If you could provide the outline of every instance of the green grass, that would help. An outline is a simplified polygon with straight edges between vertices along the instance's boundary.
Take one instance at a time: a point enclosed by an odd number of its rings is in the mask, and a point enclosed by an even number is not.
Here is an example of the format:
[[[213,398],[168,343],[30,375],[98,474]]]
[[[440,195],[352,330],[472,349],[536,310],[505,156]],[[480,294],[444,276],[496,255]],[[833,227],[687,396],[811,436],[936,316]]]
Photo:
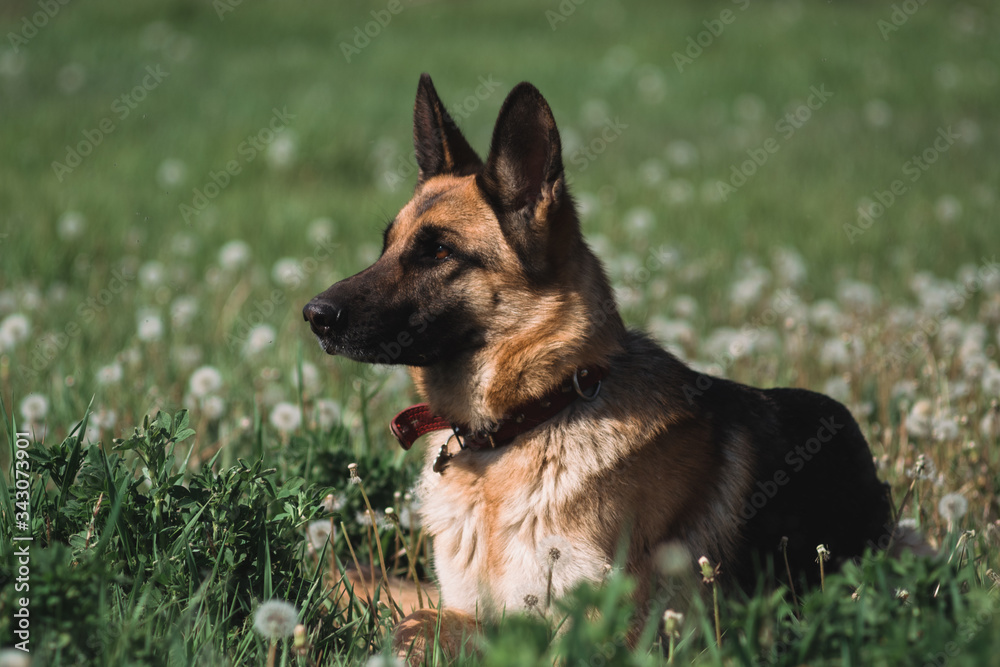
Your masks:
[[[796,610],[785,595],[725,600],[723,647],[715,649],[710,618],[695,600],[677,648],[680,662],[764,664],[934,664],[949,640],[961,648],[946,664],[980,664],[998,648],[988,569],[997,567],[997,388],[984,379],[997,367],[1000,290],[996,279],[938,312],[928,295],[958,290],[962,272],[996,254],[1000,84],[1000,14],[992,3],[926,4],[884,40],[877,22],[890,19],[893,3],[584,2],[551,29],[559,3],[411,1],[348,63],[340,47],[389,3],[242,2],[221,17],[210,1],[68,2],[24,44],[10,40],[39,9],[37,2],[10,0],[0,9],[0,322],[20,312],[31,326],[26,338],[0,343],[0,387],[9,449],[0,453],[3,541],[0,547],[0,646],[9,644],[15,598],[10,532],[17,430],[32,430],[33,631],[38,664],[264,664],[268,646],[249,630],[255,605],[273,595],[297,602],[320,664],[355,664],[383,645],[389,616],[327,599],[331,580],[304,550],[305,527],[328,492],[345,498],[337,519],[366,560],[370,533],[358,520],[362,499],[347,485],[346,464],[358,460],[375,507],[394,505],[416,477],[417,457],[394,448],[384,421],[415,398],[402,371],[374,371],[320,354],[299,314],[301,305],[332,282],[364,267],[378,251],[381,227],[408,198],[412,174],[390,189],[385,177],[411,154],[411,115],[418,74],[427,70],[449,107],[474,96],[482,78],[499,84],[457,119],[474,146],[485,151],[497,110],[513,84],[528,79],[543,91],[559,121],[572,191],[585,208],[584,226],[622,291],[629,323],[650,327],[688,360],[754,385],[792,384],[831,391],[853,408],[898,499],[912,483],[907,473],[921,453],[936,464],[937,478],[920,481],[906,512],[948,556],[964,529],[977,533],[951,562],[874,562],[847,572]],[[513,617],[488,638],[487,664],[571,663],[658,664],[661,648],[654,637],[626,656],[620,646],[629,582],[615,577],[602,590],[582,590],[547,621]],[[750,353],[731,363],[718,355],[727,332],[761,315],[787,281],[799,301]],[[908,188],[853,244],[843,228],[858,221],[858,207],[900,178]],[[779,147],[736,192],[719,202],[717,185],[772,136]],[[949,126],[962,137],[914,182],[904,165]],[[107,118],[115,125],[78,167],[58,178],[52,166]],[[233,159],[241,169],[203,211],[185,221],[183,209]],[[278,140],[249,160],[240,144],[267,126],[276,108],[292,115]],[[775,125],[820,86],[834,93],[789,137]],[[726,9],[735,18],[680,72],[674,58]],[[188,409],[195,434],[169,445],[178,460],[149,462],[181,423],[143,420]],[[919,329],[910,316],[939,324],[940,330],[897,365],[881,364]],[[150,66],[168,72],[124,118],[118,99],[142,83]],[[202,364],[220,371],[212,410],[188,383]],[[273,327],[275,343],[247,356],[242,341],[248,321]],[[967,497],[971,511],[955,526],[943,519],[937,504],[948,491]],[[220,266],[219,250],[233,239],[248,243],[250,259],[239,269]],[[303,424],[281,433],[270,416],[280,402],[302,407]],[[591,160],[573,160],[614,120],[626,127]],[[784,281],[774,253],[793,248],[808,274]],[[45,397],[47,413],[32,426],[20,407],[29,393]],[[273,269],[283,257],[300,261],[300,277],[281,283]],[[139,320],[150,312],[164,322],[161,335],[140,339]],[[730,289],[764,275],[760,295],[733,299]],[[181,297],[196,299],[188,321],[170,321]],[[319,420],[320,399],[336,400],[340,418]],[[866,305],[850,297],[858,281],[879,296]],[[79,234],[66,233],[68,211],[83,217]],[[831,300],[841,317],[824,324],[823,299]],[[118,367],[120,380],[100,383],[99,369]],[[937,435],[920,433],[923,413],[937,422]],[[351,559],[342,535],[333,549],[343,564]],[[89,434],[73,430],[92,405]],[[647,276],[636,268],[672,253]],[[429,577],[431,564],[422,552],[414,565]],[[293,370],[304,365],[308,376],[300,387]]]

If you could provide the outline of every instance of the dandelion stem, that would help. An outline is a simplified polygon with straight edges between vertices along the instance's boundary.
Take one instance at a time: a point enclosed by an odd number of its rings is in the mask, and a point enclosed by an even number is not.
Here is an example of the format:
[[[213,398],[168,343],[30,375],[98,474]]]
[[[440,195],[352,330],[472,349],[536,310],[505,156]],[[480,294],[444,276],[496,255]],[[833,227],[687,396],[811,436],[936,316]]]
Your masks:
[[[403,547],[406,551],[408,564],[408,573],[414,581],[417,593],[419,607],[423,608],[423,602],[422,589],[416,571],[414,555],[408,549],[406,541],[401,531],[398,520],[393,520],[392,523],[395,529],[397,538],[397,543],[402,542]]]
[[[718,589],[717,582],[713,579],[712,583],[713,597],[714,615],[715,627],[717,646],[721,646],[721,628],[720,613],[718,597]]]
[[[821,583],[821,591],[825,592],[825,569],[824,565],[825,561],[829,559],[830,552],[825,545],[821,544],[816,547],[818,556],[817,561],[819,564]]]
[[[799,601],[798,603],[795,587],[790,568],[787,551],[788,541],[787,536],[782,536],[780,544],[782,550],[787,576],[795,607],[799,607]]]
[[[343,521],[341,521],[341,528],[355,567],[356,573],[357,571],[360,578],[363,575],[359,562]],[[366,591],[366,598],[369,604],[371,611],[374,617],[374,609],[371,598],[368,596]],[[357,597],[356,592],[354,597]]]
[[[358,486],[360,490],[371,519],[376,544],[378,551],[381,570],[387,596],[394,623],[398,622],[399,618],[397,611],[397,606],[392,596],[391,587],[385,564],[385,559],[377,525],[376,516],[366,493],[362,480],[358,477]]]

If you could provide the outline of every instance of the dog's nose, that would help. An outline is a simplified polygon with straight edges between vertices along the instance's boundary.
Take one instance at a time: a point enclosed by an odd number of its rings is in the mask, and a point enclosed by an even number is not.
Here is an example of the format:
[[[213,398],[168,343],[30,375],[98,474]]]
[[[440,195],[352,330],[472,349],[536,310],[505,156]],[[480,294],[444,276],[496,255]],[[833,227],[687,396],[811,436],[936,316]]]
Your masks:
[[[346,320],[346,308],[322,301],[312,300],[303,309],[304,319],[309,322],[312,330],[317,336],[328,335],[333,328],[343,324]]]

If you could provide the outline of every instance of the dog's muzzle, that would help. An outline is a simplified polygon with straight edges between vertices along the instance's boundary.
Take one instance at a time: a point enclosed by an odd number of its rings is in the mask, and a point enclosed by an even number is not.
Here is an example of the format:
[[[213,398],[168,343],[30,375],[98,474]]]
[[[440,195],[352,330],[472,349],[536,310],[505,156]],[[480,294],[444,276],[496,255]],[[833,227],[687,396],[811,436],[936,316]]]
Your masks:
[[[305,321],[309,322],[312,332],[320,338],[328,337],[337,330],[341,330],[345,327],[347,319],[347,308],[313,298],[303,309],[303,316]]]

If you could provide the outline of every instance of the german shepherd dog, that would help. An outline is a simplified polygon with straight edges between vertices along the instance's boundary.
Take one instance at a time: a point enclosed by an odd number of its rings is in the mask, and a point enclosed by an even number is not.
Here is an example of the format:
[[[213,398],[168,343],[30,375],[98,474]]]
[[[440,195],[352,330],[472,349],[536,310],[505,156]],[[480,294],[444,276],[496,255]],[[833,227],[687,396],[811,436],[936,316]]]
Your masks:
[[[392,427],[405,446],[429,432],[421,490],[423,522],[433,537],[434,564],[448,621],[469,624],[564,593],[583,580],[599,581],[623,548],[626,569],[637,580],[636,605],[642,610],[657,576],[654,553],[661,544],[680,543],[693,556],[721,564],[722,578],[751,592],[766,561],[784,564],[779,545],[785,539],[792,577],[809,580],[817,571],[817,545],[824,544],[836,560],[856,558],[891,530],[889,489],[878,480],[869,447],[847,408],[827,396],[794,388],[758,389],[697,372],[622,321],[602,265],[585,242],[564,173],[559,135],[552,111],[538,90],[528,82],[515,86],[501,107],[485,162],[469,146],[424,73],[419,80],[414,115],[414,143],[419,173],[414,195],[385,230],[382,254],[372,266],[331,286],[307,304],[303,313],[325,352],[364,362],[406,365],[427,404],[403,412]],[[435,611],[409,620],[433,626]]]

